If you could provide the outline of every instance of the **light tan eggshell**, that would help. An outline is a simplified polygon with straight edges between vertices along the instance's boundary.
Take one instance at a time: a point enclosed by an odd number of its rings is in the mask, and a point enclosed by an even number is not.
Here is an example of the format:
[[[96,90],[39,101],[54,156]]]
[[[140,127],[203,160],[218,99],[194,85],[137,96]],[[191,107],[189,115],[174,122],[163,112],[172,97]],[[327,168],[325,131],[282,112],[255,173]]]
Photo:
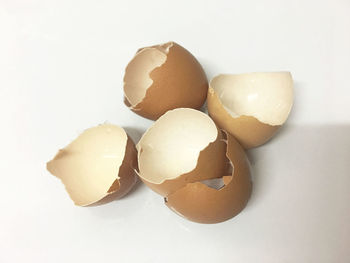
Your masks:
[[[47,163],[47,168],[49,172],[60,179],[64,185],[69,195],[76,205],[81,206],[88,206],[102,204],[124,196],[133,186],[137,180],[135,169],[137,169],[137,155],[134,143],[132,141],[122,128],[109,124],[104,124],[86,130],[71,143],[63,149],[59,151],[53,159]]]
[[[225,186],[218,190],[211,188],[200,182],[189,183],[186,186],[167,196],[165,200],[168,207],[180,215],[189,220],[200,223],[218,223],[229,219],[241,212],[246,205],[250,197],[252,189],[252,184],[250,174],[249,162],[243,149],[237,141],[229,134],[227,134],[227,157],[232,162],[234,169],[232,176],[223,176]]]
[[[132,61],[130,62],[125,71],[124,82],[124,92],[125,94],[124,101],[127,106],[136,113],[142,116],[153,120],[157,119],[167,111],[172,109],[185,107],[188,108],[198,109],[204,104],[207,95],[208,83],[204,70],[195,57],[191,53],[181,46],[173,42],[170,42],[165,44],[139,49]],[[152,70],[149,74],[150,79],[154,82],[147,88],[146,93],[142,101],[134,105],[128,99],[127,95],[131,89],[140,89],[136,86],[128,85],[128,80],[133,80],[139,76],[131,73],[130,68],[135,66],[133,61],[143,52],[151,52],[150,49],[157,50],[164,53],[167,56],[165,62]]]
[[[113,184],[108,191],[108,195],[93,205],[99,205],[107,203],[111,201],[119,199],[126,195],[133,187],[137,181],[137,177],[136,172],[138,170],[137,157],[137,153],[134,142],[128,135],[128,138],[125,152],[125,156],[121,166],[120,167],[118,175],[119,175],[119,179],[116,179]]]
[[[271,124],[261,121],[257,118],[255,116],[243,114],[239,116],[232,116],[224,106],[213,86],[213,81],[217,78],[226,76],[224,75],[219,75],[211,80],[208,91],[207,101],[208,113],[219,127],[224,130],[235,136],[244,148],[248,149],[262,145],[272,138],[273,136],[283,124],[285,120],[280,124]],[[236,76],[242,76],[246,78],[252,75],[252,81],[255,77],[258,79],[260,75],[269,74],[268,78],[285,78],[288,85],[287,85],[286,89],[289,95],[288,100],[292,102],[286,102],[286,107],[288,110],[285,119],[287,119],[290,110],[292,106],[293,95],[292,94],[292,79],[289,72],[272,72],[270,73],[250,73],[240,74]]]

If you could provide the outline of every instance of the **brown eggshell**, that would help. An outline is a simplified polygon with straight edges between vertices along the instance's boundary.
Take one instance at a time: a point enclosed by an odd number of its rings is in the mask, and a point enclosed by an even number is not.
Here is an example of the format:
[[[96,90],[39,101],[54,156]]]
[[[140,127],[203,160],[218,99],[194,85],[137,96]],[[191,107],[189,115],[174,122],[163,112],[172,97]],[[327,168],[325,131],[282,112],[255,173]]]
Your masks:
[[[252,188],[250,173],[249,163],[244,151],[238,142],[229,133],[227,136],[227,157],[232,162],[234,169],[232,176],[224,176],[223,178],[225,185],[224,187],[218,190],[211,188],[200,182],[189,183],[186,186],[167,196],[165,200],[168,207],[180,215],[192,221],[200,223],[218,223],[229,219],[235,216],[243,210],[247,203],[251,194]]]
[[[275,126],[263,123],[258,120],[254,117],[250,116],[242,116],[235,118],[230,115],[226,110],[215,92],[212,88],[209,88],[208,93],[207,103],[208,111],[210,116],[215,122],[219,127],[228,132],[236,137],[236,138],[246,150],[263,144],[267,142],[277,131],[281,126],[276,124]]]
[[[104,124],[89,129],[85,131],[71,143],[63,149],[58,152],[54,159],[47,163],[47,168],[49,172],[60,179],[65,186],[69,195],[76,205],[81,206],[90,206],[103,204],[122,197],[133,187],[137,180],[135,172],[137,168],[137,154],[135,146],[133,142],[122,128],[108,124]]]
[[[259,146],[267,142],[277,131],[287,119],[293,103],[293,82],[290,72],[268,72],[266,73],[257,73],[233,74],[219,75],[212,79],[209,86],[207,99],[208,113],[220,128],[227,131],[236,137],[243,147],[247,149]],[[242,107],[240,114],[233,116],[225,106],[224,99],[228,104],[235,105],[240,105],[234,107]],[[240,89],[242,94],[237,93],[234,103],[231,101],[227,102],[230,97],[228,94],[236,89]],[[221,97],[215,87],[221,85]],[[254,106],[257,105],[254,113]],[[219,85],[219,78],[221,82]],[[226,89],[223,89],[224,85]]]
[[[188,173],[181,175],[175,179],[167,180],[160,184],[151,183],[141,177],[140,177],[143,182],[151,189],[164,197],[165,197],[188,184],[193,182],[216,178],[222,176],[228,168],[227,159],[225,155],[226,143],[224,142],[222,134],[220,130],[218,130],[218,136],[216,140],[208,145],[205,149],[200,152],[197,163],[195,169]]]
[[[132,61],[130,62],[125,71],[124,82],[124,90],[125,96],[124,101],[127,106],[136,113],[142,116],[153,120],[157,119],[167,111],[172,109],[184,107],[198,109],[203,105],[206,99],[208,86],[207,78],[203,69],[195,57],[191,53],[181,46],[173,42],[166,43],[166,44],[139,49]],[[153,82],[147,89],[142,101],[134,105],[128,99],[128,95],[132,89],[140,89],[140,83],[131,85],[127,84],[139,77],[130,70],[137,72],[134,60],[141,55],[145,55],[141,52],[151,52],[150,49],[156,49],[165,54],[166,58],[165,62],[158,67],[154,68],[149,74],[149,77]],[[139,62],[140,66],[143,63]],[[150,55],[150,61],[152,56]]]
[[[178,108],[167,112],[156,121],[144,134],[137,145],[139,169],[139,175],[142,181],[153,190],[163,196],[166,196],[184,186],[188,183],[198,181],[220,177],[229,168],[227,159],[225,154],[226,144],[222,133],[217,127],[211,118],[204,113],[190,108]]]

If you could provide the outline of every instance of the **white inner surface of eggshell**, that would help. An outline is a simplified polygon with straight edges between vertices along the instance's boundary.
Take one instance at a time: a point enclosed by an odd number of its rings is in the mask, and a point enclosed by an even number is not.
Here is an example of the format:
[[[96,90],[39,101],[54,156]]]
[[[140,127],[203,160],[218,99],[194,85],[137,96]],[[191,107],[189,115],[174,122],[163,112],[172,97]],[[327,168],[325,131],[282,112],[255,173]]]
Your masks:
[[[288,72],[268,72],[266,73],[225,74],[220,75],[216,77],[211,81],[210,85],[219,97],[226,110],[230,113],[232,117],[238,117],[243,115],[256,117],[259,121],[272,125],[281,125],[286,121],[293,103],[293,82],[291,74]]]
[[[218,135],[218,131],[215,124],[208,115],[196,110],[185,108],[181,108],[169,111],[158,119],[146,132],[142,137],[137,146],[138,151],[139,169],[139,175],[144,179],[152,183],[160,184],[166,180],[175,178],[191,171],[196,167],[200,152],[207,147],[210,143],[215,141]]]
[[[135,106],[143,100],[146,94],[148,88],[152,85],[153,81],[150,77],[150,73],[156,68],[159,67],[165,63],[169,50],[173,45],[174,44],[171,42],[152,47],[147,47],[139,50],[134,57],[129,63],[125,71],[124,80],[124,88],[125,96],[133,108]]]
[[[127,135],[123,129],[117,126],[105,124],[88,129],[79,136],[69,145],[60,151],[61,157],[53,160],[48,163],[48,169],[56,176],[61,179],[73,201],[78,205],[88,205],[100,200],[107,195],[109,189],[118,177],[119,169],[123,162],[127,143]]]

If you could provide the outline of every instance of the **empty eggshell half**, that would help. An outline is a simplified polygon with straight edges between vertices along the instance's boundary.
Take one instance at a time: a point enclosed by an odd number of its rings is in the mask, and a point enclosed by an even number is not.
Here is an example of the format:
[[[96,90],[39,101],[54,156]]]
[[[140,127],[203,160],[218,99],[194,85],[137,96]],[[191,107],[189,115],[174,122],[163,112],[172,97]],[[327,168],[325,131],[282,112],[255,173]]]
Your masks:
[[[49,172],[59,178],[65,186],[69,195],[76,205],[81,206],[104,203],[121,197],[127,193],[135,183],[137,179],[134,169],[137,169],[137,154],[134,144],[123,129],[117,126],[109,124],[104,124],[86,130],[67,146],[59,151],[52,161],[47,162],[47,168]]]
[[[173,109],[183,107],[198,109],[203,105],[206,99],[208,86],[207,78],[203,69],[195,57],[187,50],[174,42],[168,42],[168,43],[139,49],[133,59],[130,61],[125,70],[124,81],[124,101],[127,106],[136,113],[142,116],[153,120],[157,119],[167,111]]]
[[[226,155],[227,143],[225,135],[216,126],[212,119],[207,115],[199,111],[187,108],[181,108],[169,111],[158,119],[144,134],[137,145],[139,169],[139,175],[142,181],[153,190],[167,199],[167,205],[185,217],[196,222],[209,223],[220,222],[229,218],[241,211],[249,197],[251,189],[246,186],[244,180],[233,178],[234,187],[227,183],[227,178],[231,180],[231,176],[225,177],[232,170],[231,164]],[[235,161],[242,162],[241,166],[245,168],[244,163],[248,164],[244,152],[236,142],[239,147],[236,151]],[[209,186],[208,181],[218,181],[219,177],[231,187],[223,185],[223,188],[215,189]],[[239,174],[250,182],[250,174],[248,165],[246,170],[239,168]],[[182,197],[184,202],[189,202],[185,209],[181,209]],[[219,206],[224,212],[217,213],[213,206]],[[197,191],[198,185],[206,190]],[[192,212],[190,206],[197,202]],[[203,214],[200,209],[208,211]],[[191,202],[186,198],[192,198]],[[209,196],[214,197],[211,201]],[[235,141],[229,144],[234,145]]]
[[[203,223],[218,223],[229,219],[241,212],[246,205],[250,197],[252,189],[252,184],[250,174],[250,168],[248,160],[242,147],[231,134],[227,134],[227,149],[226,154],[231,163],[233,170],[232,174],[225,173],[223,177],[223,186],[218,189],[214,189],[201,182],[188,183],[186,186],[171,194],[166,199],[167,206],[177,213],[192,221]]]
[[[164,197],[190,182],[220,177],[227,167],[227,160],[225,156],[225,145],[221,132],[216,126],[209,116],[199,111],[187,108],[178,108],[180,109],[171,110],[162,116],[150,127],[142,137],[136,147],[138,151],[139,174],[140,178],[152,189]],[[205,169],[206,173],[202,173]]]
[[[293,81],[290,72],[270,72],[267,73],[224,74],[214,77],[209,84],[207,104],[209,114],[218,126],[236,137],[243,147],[247,149],[261,145],[268,141],[285,122],[291,110],[293,103]]]

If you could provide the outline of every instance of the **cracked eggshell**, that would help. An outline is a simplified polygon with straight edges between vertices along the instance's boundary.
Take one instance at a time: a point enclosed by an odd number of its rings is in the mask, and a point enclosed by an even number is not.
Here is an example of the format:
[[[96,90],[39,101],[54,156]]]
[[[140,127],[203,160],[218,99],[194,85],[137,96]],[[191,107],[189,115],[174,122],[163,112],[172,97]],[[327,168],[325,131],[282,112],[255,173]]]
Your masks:
[[[189,183],[209,179],[220,177],[228,167],[227,160],[225,154],[226,144],[223,139],[221,131],[216,126],[209,116],[199,111],[186,108],[181,108],[169,111],[158,119],[146,132],[142,137],[137,145],[139,168],[139,175],[142,181],[154,191],[165,197]]]
[[[163,44],[139,49],[135,56],[129,63],[126,68],[124,78],[124,102],[134,112],[144,117],[155,120],[169,110],[182,107],[198,109],[203,105],[207,97],[208,83],[204,70],[195,57],[187,50],[174,42],[170,42]]]
[[[290,72],[270,72],[267,73],[224,74],[214,77],[211,81],[209,85],[207,102],[209,114],[218,126],[236,137],[243,147],[247,149],[259,146],[268,141],[286,121],[293,105],[293,81]]]
[[[104,124],[86,130],[67,146],[59,151],[53,159],[47,163],[47,168],[49,172],[60,179],[64,185],[70,197],[77,206],[84,206],[100,204],[122,197],[130,190],[137,181],[137,177],[134,170],[137,169],[137,154],[134,144],[123,129],[117,126],[109,124]]]
[[[233,166],[233,171],[232,175],[227,175],[223,176],[224,186],[218,190],[209,187],[201,182],[197,182],[189,183],[184,187],[169,195],[165,200],[168,207],[178,214],[192,221],[200,223],[218,223],[229,219],[241,212],[246,205],[251,195],[252,187],[249,162],[243,149],[239,143],[235,139],[232,135],[227,134],[227,150],[226,154],[228,158]]]

